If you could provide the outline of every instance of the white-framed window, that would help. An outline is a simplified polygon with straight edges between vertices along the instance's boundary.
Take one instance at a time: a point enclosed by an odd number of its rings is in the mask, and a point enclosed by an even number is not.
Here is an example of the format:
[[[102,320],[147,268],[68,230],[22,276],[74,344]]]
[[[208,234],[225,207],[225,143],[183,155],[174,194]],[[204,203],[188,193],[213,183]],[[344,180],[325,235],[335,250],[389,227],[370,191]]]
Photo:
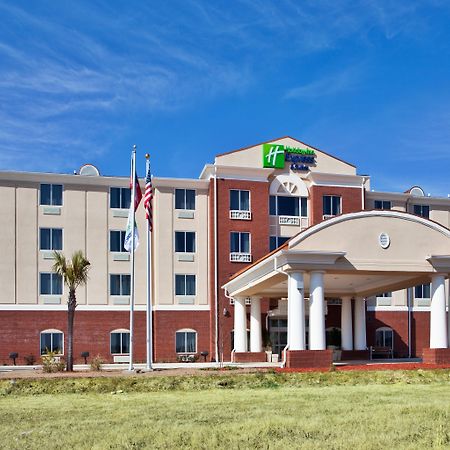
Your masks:
[[[323,198],[323,214],[324,218],[327,217],[335,216],[341,214],[341,198],[340,196],[330,195],[324,195]]]
[[[175,295],[180,296],[196,296],[196,276],[192,274],[175,274]]]
[[[383,298],[391,298],[392,296],[392,292],[382,292],[384,293],[380,293],[376,295],[376,297]]]
[[[110,332],[110,352],[112,355],[117,354],[124,355],[129,354],[130,338],[130,333],[128,329],[117,329]]]
[[[305,197],[287,196],[273,195],[269,197],[269,214],[272,216],[279,216],[302,217],[308,217],[307,202],[307,198]]]
[[[230,232],[230,262],[251,262],[251,236],[249,232]]]
[[[429,283],[428,284],[424,284],[415,286],[414,291],[414,295],[416,299],[430,299],[431,297],[431,287]]]
[[[110,208],[119,209],[129,209],[131,200],[131,192],[130,188],[124,187],[110,187]]]
[[[119,296],[130,296],[130,288],[131,278],[129,274],[110,274],[110,295]]]
[[[250,191],[246,190],[242,190],[230,189],[230,210],[239,211],[250,211]]]
[[[391,210],[392,206],[392,205],[391,201],[383,200],[375,200],[374,203],[374,209],[379,210]]]
[[[393,347],[393,331],[391,328],[387,327],[379,327],[375,332],[375,346],[378,347],[387,347],[392,349]]]
[[[59,184],[40,184],[40,205],[47,206],[62,206],[62,200],[63,185]]]
[[[180,253],[195,253],[195,232],[187,231],[175,231],[175,252]]]
[[[51,272],[40,272],[40,278],[39,289],[40,295],[62,295],[63,291],[63,284],[61,275]]]
[[[48,329],[40,332],[40,354],[43,355],[47,354],[49,352],[53,352],[57,355],[64,355],[64,335],[62,331],[55,329]]]
[[[39,246],[40,250],[63,250],[63,243],[62,228],[40,228],[39,237]]]
[[[110,251],[113,252],[126,252],[124,245],[126,231],[120,230],[110,230]]]
[[[175,341],[176,353],[180,353],[184,354],[189,353],[197,353],[197,332],[192,329],[182,329],[175,332]]]
[[[270,236],[269,241],[269,251],[273,251],[274,250],[285,243],[287,241],[291,238],[287,237],[277,236]]]
[[[429,218],[430,208],[428,205],[420,205],[416,204],[414,205],[413,206],[413,210],[414,214],[428,219]]]
[[[175,189],[175,209],[180,210],[195,210],[195,190],[189,189]]]

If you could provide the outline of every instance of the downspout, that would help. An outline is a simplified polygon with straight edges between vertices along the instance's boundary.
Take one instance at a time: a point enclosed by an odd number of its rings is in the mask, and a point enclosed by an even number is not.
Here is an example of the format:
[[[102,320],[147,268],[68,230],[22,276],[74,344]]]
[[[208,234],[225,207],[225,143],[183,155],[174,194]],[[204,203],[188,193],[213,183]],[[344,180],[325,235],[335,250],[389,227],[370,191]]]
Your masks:
[[[282,352],[282,360],[280,366],[280,368],[284,368],[286,366],[287,352],[289,349],[289,332],[288,334],[288,338],[287,343]],[[277,259],[275,256],[274,261],[274,270],[277,272],[285,275],[288,276],[288,273],[283,270],[278,268],[277,265]],[[288,333],[289,331],[289,297],[288,299]]]
[[[231,352],[231,362],[235,362],[234,358],[235,350],[234,346],[233,344],[233,348]],[[232,300],[233,298],[231,297],[226,289],[224,289],[224,294],[227,299]]]
[[[407,288],[407,299],[408,319],[408,358],[411,359],[412,355],[411,341],[412,333],[411,327],[412,321],[411,317],[412,311],[411,304],[412,306],[412,288],[410,287],[411,288]]]
[[[365,183],[367,179],[364,175],[362,178],[361,193],[361,201],[362,209],[364,212],[365,208]]]
[[[217,168],[218,167],[214,166],[214,291],[215,313],[215,346],[216,362],[220,363],[219,346],[219,328],[218,323],[219,319],[218,302],[218,254],[217,223]]]

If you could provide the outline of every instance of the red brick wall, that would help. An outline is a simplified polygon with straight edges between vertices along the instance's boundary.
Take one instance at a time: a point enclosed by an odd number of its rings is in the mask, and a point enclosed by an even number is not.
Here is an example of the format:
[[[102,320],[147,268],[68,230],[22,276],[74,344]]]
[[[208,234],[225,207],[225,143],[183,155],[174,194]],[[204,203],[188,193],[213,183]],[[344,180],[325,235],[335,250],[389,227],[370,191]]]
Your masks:
[[[218,256],[219,312],[218,316],[219,322],[219,346],[223,351],[225,360],[230,360],[231,354],[231,332],[234,326],[234,307],[230,305],[229,300],[225,296],[221,286],[227,282],[232,275],[246,267],[248,263],[233,263],[229,261],[230,245],[230,231],[251,232],[251,250],[253,262],[262,257],[269,252],[269,213],[268,209],[269,195],[269,184],[265,182],[258,182],[217,179],[218,190],[218,244],[217,248]],[[229,215],[230,205],[229,203],[230,189],[250,190],[252,220],[230,220]],[[263,301],[261,310],[263,318],[268,308],[269,301]],[[226,317],[223,313],[224,308],[230,313]],[[213,215],[213,207],[210,214]]]
[[[336,195],[341,197],[341,214],[360,211],[362,210],[362,197],[361,188],[341,187],[335,187],[317,186],[313,185],[310,190],[312,208],[310,212],[310,221],[311,225],[315,225],[323,220],[323,195]]]
[[[18,351],[19,357],[16,364],[25,364],[24,356],[33,354],[39,363],[40,354],[40,332],[46,329],[58,329],[64,333],[65,343],[65,353],[67,353],[67,313],[63,311],[0,311],[0,364],[10,364],[9,353]],[[129,313],[125,311],[76,311],[74,330],[74,354],[76,363],[85,362],[79,355],[84,351],[89,351],[91,357],[100,354],[107,362],[112,362],[113,358],[110,352],[110,332],[115,329],[124,328],[129,329]],[[208,350],[209,330],[209,311],[155,311],[154,316],[154,358],[156,362],[167,361],[176,361],[175,344],[175,331],[182,328],[194,328],[197,332],[198,352]],[[146,358],[146,320],[144,311],[136,311],[135,316],[134,353],[134,362],[144,362]]]

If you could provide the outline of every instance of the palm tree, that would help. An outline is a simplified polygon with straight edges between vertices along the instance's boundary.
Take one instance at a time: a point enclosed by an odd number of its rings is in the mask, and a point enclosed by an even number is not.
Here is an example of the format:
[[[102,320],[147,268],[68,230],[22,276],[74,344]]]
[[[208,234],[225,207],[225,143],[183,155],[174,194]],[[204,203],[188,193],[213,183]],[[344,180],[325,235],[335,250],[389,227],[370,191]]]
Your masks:
[[[65,284],[69,288],[68,303],[68,331],[67,329],[68,340],[67,361],[66,370],[72,372],[73,370],[73,330],[75,311],[77,305],[76,298],[76,291],[77,287],[87,282],[90,263],[84,256],[81,250],[80,250],[73,253],[71,260],[67,260],[63,254],[55,251],[54,256],[55,261],[53,267],[53,271],[61,276]]]

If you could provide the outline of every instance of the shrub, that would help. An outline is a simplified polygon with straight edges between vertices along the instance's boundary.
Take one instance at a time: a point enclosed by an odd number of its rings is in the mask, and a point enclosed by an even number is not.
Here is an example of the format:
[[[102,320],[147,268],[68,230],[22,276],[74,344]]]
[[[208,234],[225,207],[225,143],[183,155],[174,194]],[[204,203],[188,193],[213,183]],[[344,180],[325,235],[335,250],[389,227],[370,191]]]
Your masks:
[[[60,372],[64,371],[65,367],[65,362],[62,357],[56,356],[56,352],[47,351],[47,353],[41,356],[43,371],[46,373],[51,373]]]
[[[103,365],[105,361],[103,359],[100,355],[96,355],[96,356],[92,358],[90,363],[90,367],[92,371],[101,371],[102,369],[102,363]]]
[[[34,364],[36,361],[35,355],[31,354],[29,355],[24,356],[24,358],[26,365],[34,365]]]

